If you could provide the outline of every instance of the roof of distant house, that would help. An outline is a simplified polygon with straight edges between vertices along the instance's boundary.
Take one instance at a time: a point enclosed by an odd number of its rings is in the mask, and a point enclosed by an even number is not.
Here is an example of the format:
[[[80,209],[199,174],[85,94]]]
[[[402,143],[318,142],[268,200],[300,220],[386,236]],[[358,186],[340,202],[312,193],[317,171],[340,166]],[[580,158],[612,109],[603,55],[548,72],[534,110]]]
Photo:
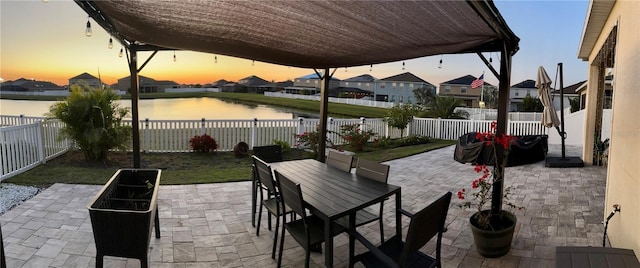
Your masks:
[[[434,85],[420,78],[409,72],[405,72],[405,73],[400,74],[381,79],[379,80],[386,81],[409,82],[420,83],[425,83],[429,85],[434,86]]]
[[[228,83],[230,82],[228,81],[223,79],[219,79],[221,80],[218,80],[212,83],[212,86],[215,87],[223,86]]]
[[[319,78],[318,74],[314,73],[311,74],[299,77],[297,78],[300,79],[319,79]],[[339,81],[341,80],[337,78],[333,76],[332,75],[331,80],[335,80]]]
[[[237,83],[237,84],[249,87],[256,87],[262,85],[269,84],[269,81],[263,79],[254,75],[239,79]]]
[[[352,82],[373,82],[378,79],[368,74],[363,74],[365,75],[361,75],[354,77],[348,78],[341,81]]]
[[[2,90],[13,91],[32,91],[53,90],[65,90],[65,88],[57,85],[53,83],[45,81],[30,80],[28,79],[21,78],[14,81],[7,81],[2,84]]]
[[[86,72],[85,72],[81,74],[71,78],[68,80],[74,79],[91,80],[95,79],[97,80],[98,78]]]
[[[528,79],[516,84],[511,86],[511,88],[537,88],[535,85],[536,81],[534,80]]]
[[[451,85],[471,85],[472,82],[477,79],[475,76],[470,75],[466,75],[461,77],[460,77],[447,81],[440,83],[440,85],[446,85],[444,84]],[[485,86],[486,85],[489,86],[493,86],[493,85],[488,83],[485,81],[483,81]]]
[[[577,89],[587,82],[587,80],[584,80],[571,85],[564,88],[562,92],[564,94],[573,94],[573,95],[577,94]],[[553,91],[552,90],[552,94],[560,94],[560,90],[558,89]]]
[[[278,82],[262,85],[258,86],[261,87],[270,87],[281,88],[291,86],[293,86],[293,81],[290,80]]]

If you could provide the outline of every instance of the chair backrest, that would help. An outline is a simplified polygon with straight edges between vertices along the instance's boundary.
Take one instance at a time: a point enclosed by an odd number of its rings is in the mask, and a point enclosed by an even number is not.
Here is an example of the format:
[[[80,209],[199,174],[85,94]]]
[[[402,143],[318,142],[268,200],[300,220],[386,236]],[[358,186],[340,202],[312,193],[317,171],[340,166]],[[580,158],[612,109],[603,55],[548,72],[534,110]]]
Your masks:
[[[301,188],[299,183],[295,183],[288,178],[283,175],[276,170],[275,171],[275,175],[277,184],[278,184],[283,202],[293,210],[296,214],[300,215],[306,224],[306,217]]]
[[[253,161],[256,175],[260,181],[262,185],[263,185],[267,188],[270,193],[276,193],[276,189],[274,183],[274,179],[272,173],[271,167],[265,162],[256,156],[252,156]]]
[[[283,161],[282,150],[282,148],[278,145],[270,145],[266,146],[259,146],[253,147],[253,155],[256,156],[262,160],[267,163],[279,162]]]
[[[328,154],[328,156],[326,160],[326,164],[333,167],[346,172],[350,172],[351,170],[352,165],[353,161],[353,156],[337,152],[338,151],[330,150]]]
[[[420,211],[414,214],[411,220],[407,234],[405,244],[398,263],[403,266],[411,254],[417,251],[421,248],[436,235],[439,235],[438,239],[441,239],[442,232],[444,232],[444,226],[450,203],[452,194],[451,192],[447,192],[447,193]]]
[[[387,183],[390,166],[385,164],[370,160],[358,158],[356,166],[356,175],[380,182]]]

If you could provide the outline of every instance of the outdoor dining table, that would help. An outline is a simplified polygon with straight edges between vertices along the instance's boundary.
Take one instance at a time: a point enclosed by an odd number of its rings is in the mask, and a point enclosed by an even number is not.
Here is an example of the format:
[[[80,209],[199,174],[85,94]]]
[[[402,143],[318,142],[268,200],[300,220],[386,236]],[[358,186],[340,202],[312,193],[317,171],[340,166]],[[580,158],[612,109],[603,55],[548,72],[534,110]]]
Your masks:
[[[325,267],[333,267],[333,237],[332,222],[345,216],[349,216],[349,229],[354,229],[355,215],[357,211],[379,202],[395,194],[397,208],[401,208],[401,187],[374,181],[360,177],[355,174],[342,171],[312,159],[306,159],[274,163],[270,164],[272,168],[291,180],[300,184],[305,205],[313,214],[324,220],[325,224]],[[396,234],[402,234],[400,214],[396,208]],[[354,240],[350,235],[349,250],[353,253]]]

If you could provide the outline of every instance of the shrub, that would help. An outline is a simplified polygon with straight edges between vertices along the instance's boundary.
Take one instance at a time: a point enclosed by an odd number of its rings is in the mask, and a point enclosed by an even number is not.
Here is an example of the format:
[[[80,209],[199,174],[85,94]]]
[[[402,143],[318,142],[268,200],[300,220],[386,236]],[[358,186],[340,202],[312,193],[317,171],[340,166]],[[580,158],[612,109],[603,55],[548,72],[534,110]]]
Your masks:
[[[318,145],[319,141],[318,126],[315,131],[309,132],[305,132],[301,134],[293,134],[297,141],[296,146],[299,147],[301,146],[310,148],[313,152],[314,156],[318,156]],[[326,147],[331,148],[337,148],[329,138],[325,138]]]
[[[74,140],[87,160],[106,160],[108,151],[115,148],[124,150],[131,136],[131,127],[123,124],[122,121],[129,111],[127,108],[120,108],[117,102],[114,102],[120,98],[113,91],[90,87],[86,84],[70,86],[72,91],[66,100],[55,103],[50,108],[49,116],[59,119],[66,124],[61,131],[62,137],[68,137]]]
[[[277,145],[280,145],[282,153],[285,153],[289,151],[291,147],[289,143],[283,140],[273,140],[273,143]]]
[[[425,144],[430,142],[430,138],[426,136],[423,136],[411,135],[406,137],[399,140],[399,145],[402,146],[407,146]]]
[[[210,136],[206,134],[202,134],[204,135],[197,135],[191,138],[189,142],[192,149],[197,152],[206,152],[215,151],[218,147],[218,145],[215,139],[214,139]]]
[[[368,141],[372,137],[377,134],[370,130],[362,131],[360,129],[359,124],[353,124],[351,125],[347,125],[341,126],[341,131],[340,135],[347,143],[350,149],[355,152],[361,152],[364,146]]]
[[[376,149],[381,148],[386,148],[391,146],[395,143],[394,142],[391,138],[387,136],[388,137],[381,137],[374,139],[374,146]]]

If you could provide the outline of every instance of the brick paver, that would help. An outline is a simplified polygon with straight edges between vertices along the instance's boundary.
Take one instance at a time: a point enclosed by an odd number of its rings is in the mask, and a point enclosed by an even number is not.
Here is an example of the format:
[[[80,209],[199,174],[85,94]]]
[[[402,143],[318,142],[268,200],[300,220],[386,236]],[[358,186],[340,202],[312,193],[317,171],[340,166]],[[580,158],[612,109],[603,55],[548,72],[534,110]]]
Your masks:
[[[511,252],[502,258],[486,259],[476,253],[467,219],[474,212],[457,207],[458,199],[453,199],[446,222],[448,229],[443,238],[443,267],[553,267],[555,262],[555,247],[568,245],[587,246],[601,246],[603,230],[602,226],[606,168],[589,166],[584,168],[550,169],[541,162],[535,164],[506,168],[506,186],[513,186],[513,203],[524,205],[527,209],[517,212],[518,222]],[[262,222],[263,229],[259,238],[250,222],[250,182],[167,186],[161,186],[159,194],[159,210],[162,238],[151,240],[149,256],[152,267],[274,267],[276,262],[270,258],[273,231],[267,231],[266,212]],[[95,267],[95,248],[87,206],[93,196],[100,190],[101,186],[86,185],[55,184],[31,199],[0,216],[8,267]],[[391,166],[389,183],[402,186],[402,204],[405,209],[416,212],[447,191],[457,192],[460,188],[469,187],[470,181],[477,176],[471,165],[464,165],[453,161],[453,146],[389,162]],[[304,251],[292,238],[286,237],[283,267],[299,267],[304,265]],[[334,263],[339,267],[346,267],[348,237],[343,234],[334,239]],[[139,267],[138,260],[111,257],[105,257],[105,267]],[[394,202],[386,202],[384,216],[386,236],[394,232]],[[375,243],[379,243],[378,227],[376,222],[357,229]],[[320,254],[311,253],[312,267],[321,267],[325,258]],[[422,251],[432,254],[436,247],[431,241]],[[570,148],[568,155],[579,155],[579,148]],[[550,153],[557,155],[559,147],[551,146]],[[364,249],[357,242],[357,253]]]

